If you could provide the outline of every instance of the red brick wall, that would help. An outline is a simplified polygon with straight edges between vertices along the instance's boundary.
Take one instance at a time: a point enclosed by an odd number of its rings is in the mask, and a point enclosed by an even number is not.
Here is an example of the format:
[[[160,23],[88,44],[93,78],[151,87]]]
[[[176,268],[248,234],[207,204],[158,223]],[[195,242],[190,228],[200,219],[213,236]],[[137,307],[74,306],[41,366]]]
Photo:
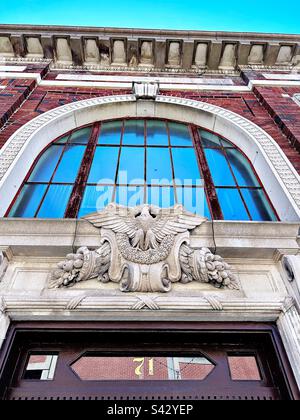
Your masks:
[[[237,93],[169,91],[162,94],[188,98],[210,103],[230,110],[239,114],[260,126],[273,137],[291,161],[300,174],[300,158],[299,154],[300,148],[300,107],[289,98],[282,97],[283,93],[293,94],[293,89],[261,87],[250,93]],[[125,90],[117,90],[93,88],[59,88],[35,87],[35,81],[23,79],[9,81],[5,89],[0,91],[0,148],[4,145],[8,138],[21,126],[42,113],[59,106],[72,102],[94,97],[129,93]],[[17,108],[22,104],[21,109]]]

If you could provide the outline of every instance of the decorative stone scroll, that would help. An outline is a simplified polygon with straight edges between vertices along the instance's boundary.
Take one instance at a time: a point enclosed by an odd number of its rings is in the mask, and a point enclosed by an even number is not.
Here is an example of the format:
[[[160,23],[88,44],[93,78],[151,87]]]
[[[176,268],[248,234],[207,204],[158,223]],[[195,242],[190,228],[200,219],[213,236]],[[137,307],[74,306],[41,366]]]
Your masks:
[[[96,279],[103,283],[113,282],[119,283],[121,292],[169,292],[172,288],[172,284],[179,282],[185,284],[195,281],[202,283],[207,283],[217,288],[239,289],[237,282],[228,265],[220,256],[213,255],[208,248],[194,249],[189,246],[190,231],[204,223],[206,219],[187,212],[180,204],[167,210],[147,205],[131,208],[111,204],[104,210],[84,218],[100,230],[102,244],[98,250],[90,250],[84,247],[79,249],[76,254],[69,254],[64,261],[60,262],[52,274],[49,284],[49,288],[71,287],[79,282]]]

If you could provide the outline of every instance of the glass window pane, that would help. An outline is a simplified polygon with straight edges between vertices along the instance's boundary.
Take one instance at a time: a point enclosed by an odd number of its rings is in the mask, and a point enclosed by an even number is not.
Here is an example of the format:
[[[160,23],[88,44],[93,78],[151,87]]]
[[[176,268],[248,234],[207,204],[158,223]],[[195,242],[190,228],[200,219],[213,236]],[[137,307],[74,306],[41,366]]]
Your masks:
[[[199,130],[199,133],[201,137],[203,147],[221,147],[220,138],[220,137],[214,134],[204,130]]]
[[[127,147],[123,147],[121,153],[119,169],[118,178],[118,184],[127,184],[133,182],[137,184],[144,184],[144,178],[145,156],[145,149],[143,148]]]
[[[115,179],[117,167],[119,152],[119,147],[97,147],[94,157],[88,180],[88,183],[94,183],[113,184],[115,183]]]
[[[72,134],[69,142],[73,144],[80,143],[87,144],[89,140],[91,133],[92,127],[87,127],[77,131]]]
[[[257,361],[255,356],[228,356],[228,360],[232,381],[259,381],[262,379],[261,376]]]
[[[41,207],[38,213],[37,217],[42,218],[63,218],[65,213],[66,209],[72,190],[73,186],[63,185],[51,185],[48,191]]]
[[[168,136],[166,123],[162,121],[158,121],[152,120],[154,121],[147,121],[147,145],[158,145],[167,146],[169,145],[169,141]]]
[[[112,202],[112,199],[114,187],[112,186],[86,186],[80,210],[78,216],[80,218],[86,215],[100,211],[106,207],[106,206]]]
[[[67,146],[63,155],[61,162],[60,162],[52,182],[65,183],[71,183],[75,182],[81,163],[86,147],[82,146],[71,145]]]
[[[242,189],[241,191],[246,203],[251,216],[254,221],[277,221],[277,218],[272,209],[270,204],[267,199],[263,190],[258,190]]]
[[[144,136],[144,120],[128,120],[130,121],[125,121],[125,127],[123,139],[123,144],[126,145],[144,145],[145,141]]]
[[[185,185],[202,185],[201,177],[198,164],[196,155],[194,149],[189,149],[173,148],[172,151],[173,159],[175,174],[176,184]]]
[[[170,152],[169,148],[153,148],[149,147],[151,148],[147,148],[147,184],[156,185],[156,184],[161,185],[165,184],[170,185],[173,179],[171,161]]]
[[[223,214],[225,220],[250,220],[238,190],[236,189],[229,189],[223,188],[225,189],[217,189],[217,193]]]
[[[204,357],[175,357],[171,355],[169,357],[165,356],[130,356],[126,357],[122,356],[111,356],[107,357],[95,354],[89,354],[82,357],[72,364],[71,368],[79,377],[83,381],[173,381],[181,381],[185,380],[200,381],[205,379],[215,368],[214,364]]]
[[[69,135],[63,137],[59,140],[58,140],[53,144],[64,144],[68,141]]]
[[[123,122],[121,121],[115,121],[113,122],[101,123],[101,128],[100,135],[98,140],[98,144],[115,144],[119,145],[121,140],[121,134]]]
[[[260,185],[247,158],[237,149],[227,149],[227,155],[233,171],[236,178],[239,186],[243,186],[260,187]]]
[[[168,122],[170,133],[170,138],[172,147],[173,146],[188,146],[192,147],[193,145],[192,139],[187,125],[176,123],[170,122],[169,124]]]
[[[141,205],[145,203],[144,196],[144,191],[145,191],[144,187],[139,187],[132,186],[128,187],[117,187],[116,194],[116,203],[117,203],[124,206],[133,207]]]
[[[213,180],[215,186],[236,186],[234,179],[231,172],[227,161],[222,151],[218,149],[205,149],[205,153],[206,157]]]
[[[46,185],[35,184],[37,185],[25,185],[19,195],[9,214],[9,217],[19,217],[30,218],[34,216],[43,197],[47,187]]]
[[[174,189],[173,187],[150,187],[148,188],[147,189],[147,198],[148,204],[151,204],[162,208],[166,208],[173,207],[175,204]]]
[[[30,182],[49,182],[53,174],[55,168],[58,162],[60,157],[63,150],[63,146],[57,146],[53,145],[48,148],[43,154],[40,158],[35,166],[33,171],[29,179]]]
[[[209,219],[211,219],[211,216],[207,201],[207,198],[205,193],[204,188],[192,188],[176,187],[177,196],[177,200],[178,204],[182,204],[185,208],[187,210],[193,213],[200,215]]]
[[[58,359],[58,354],[44,354],[46,355],[38,354],[33,354],[29,357],[23,377],[26,380],[33,380],[50,381],[54,379],[55,372]]]

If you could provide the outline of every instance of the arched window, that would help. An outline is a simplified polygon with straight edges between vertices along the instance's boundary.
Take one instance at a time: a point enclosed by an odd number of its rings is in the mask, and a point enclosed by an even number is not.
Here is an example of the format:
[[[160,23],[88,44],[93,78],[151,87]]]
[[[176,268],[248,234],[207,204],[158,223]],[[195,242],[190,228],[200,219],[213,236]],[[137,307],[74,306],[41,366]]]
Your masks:
[[[7,213],[8,217],[30,217],[45,218],[80,217],[102,209],[112,201],[123,205],[134,206],[145,203],[166,207],[172,206],[176,203],[182,204],[189,210],[213,219],[267,221],[278,220],[276,213],[249,161],[241,151],[227,140],[193,125],[187,125],[164,120],[144,119],[130,119],[99,123],[73,131],[56,140],[39,156]]]

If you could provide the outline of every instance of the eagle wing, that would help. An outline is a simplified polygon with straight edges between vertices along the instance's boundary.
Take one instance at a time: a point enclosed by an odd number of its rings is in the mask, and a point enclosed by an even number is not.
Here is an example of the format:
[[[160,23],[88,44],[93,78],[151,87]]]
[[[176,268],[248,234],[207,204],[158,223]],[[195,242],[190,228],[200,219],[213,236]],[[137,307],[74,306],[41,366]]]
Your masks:
[[[174,207],[169,209],[161,209],[158,214],[154,222],[151,227],[151,230],[154,234],[157,241],[160,242],[168,235],[173,235],[186,232],[193,229],[205,222],[205,218],[197,216],[191,213],[186,211],[180,204]]]
[[[91,223],[96,227],[101,228],[110,229],[116,233],[127,234],[131,239],[134,238],[138,230],[138,224],[131,209],[121,206],[115,204],[111,204],[101,212],[88,215],[83,218]]]

